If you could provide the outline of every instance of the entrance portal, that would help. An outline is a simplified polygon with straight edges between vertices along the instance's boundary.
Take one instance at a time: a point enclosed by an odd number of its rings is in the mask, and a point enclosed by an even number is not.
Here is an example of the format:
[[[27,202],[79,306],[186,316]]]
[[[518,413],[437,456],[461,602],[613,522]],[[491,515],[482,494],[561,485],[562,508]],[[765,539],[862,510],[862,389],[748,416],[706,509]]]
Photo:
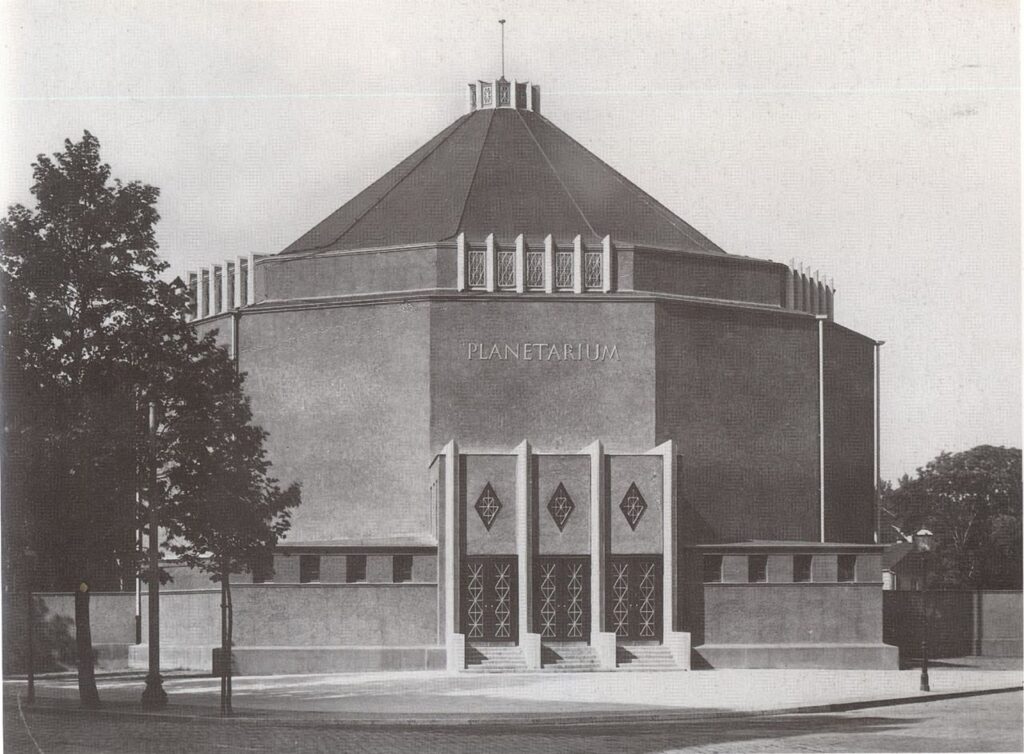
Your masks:
[[[588,556],[549,556],[536,558],[535,565],[534,585],[537,591],[534,610],[534,625],[543,640],[585,641],[589,638],[590,622],[590,565]]]
[[[661,623],[662,559],[660,555],[611,555],[609,559],[609,569],[607,581],[607,614],[608,624],[614,631],[619,641],[661,641]]]
[[[513,556],[468,556],[463,559],[461,585],[461,625],[468,640],[483,642],[516,642],[518,638],[518,627],[517,558]]]

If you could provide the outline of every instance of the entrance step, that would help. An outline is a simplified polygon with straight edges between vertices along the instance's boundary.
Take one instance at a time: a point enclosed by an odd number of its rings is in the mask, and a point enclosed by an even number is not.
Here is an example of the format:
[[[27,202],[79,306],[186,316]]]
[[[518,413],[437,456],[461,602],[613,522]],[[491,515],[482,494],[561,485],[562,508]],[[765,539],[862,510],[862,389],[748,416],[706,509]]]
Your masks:
[[[581,672],[596,671],[601,670],[595,650],[588,645],[550,645],[542,644],[541,651],[541,666],[545,672]]]
[[[527,668],[520,646],[505,646],[471,645],[467,644],[465,649],[466,665],[466,672],[489,673],[503,673],[526,672]]]
[[[662,645],[632,645],[626,646],[618,645],[616,649],[617,670],[642,671],[675,670],[679,669],[669,649]]]

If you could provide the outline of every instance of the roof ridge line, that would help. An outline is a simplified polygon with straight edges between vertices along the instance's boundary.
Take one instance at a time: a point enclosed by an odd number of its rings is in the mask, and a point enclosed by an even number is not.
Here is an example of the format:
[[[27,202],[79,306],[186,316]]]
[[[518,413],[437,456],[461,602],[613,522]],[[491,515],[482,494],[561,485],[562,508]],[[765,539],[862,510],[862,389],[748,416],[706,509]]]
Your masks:
[[[342,237],[356,226],[360,221],[383,201],[430,157],[434,154],[441,145],[445,143],[459,132],[469,120],[472,113],[461,116],[461,121],[445,138],[441,139],[396,182],[370,206],[356,217],[351,223],[338,233],[334,240],[325,246],[319,247],[315,251],[322,251],[337,243]]]
[[[594,229],[586,215],[555,169],[548,156],[520,112],[515,110],[516,114],[551,171],[555,178],[574,206],[588,228],[594,236],[600,238],[600,234]]]
[[[561,129],[551,121],[539,113],[535,113],[541,120],[566,136],[571,142],[575,144],[589,157],[612,173],[619,182],[624,184],[638,192],[645,203],[685,236],[702,248],[707,249],[707,244],[723,254],[727,252],[712,241],[643,189],[631,181],[573,137]],[[683,223],[684,228],[678,226],[677,221]],[[696,233],[699,238],[693,238],[692,233]]]
[[[483,150],[487,142],[493,123],[495,110],[492,109],[489,114],[489,118],[486,130],[480,145],[474,166],[472,177],[468,185],[462,201],[462,207],[453,234],[445,238],[455,237],[459,234],[468,204],[469,197],[471,196],[473,187],[477,178]]]

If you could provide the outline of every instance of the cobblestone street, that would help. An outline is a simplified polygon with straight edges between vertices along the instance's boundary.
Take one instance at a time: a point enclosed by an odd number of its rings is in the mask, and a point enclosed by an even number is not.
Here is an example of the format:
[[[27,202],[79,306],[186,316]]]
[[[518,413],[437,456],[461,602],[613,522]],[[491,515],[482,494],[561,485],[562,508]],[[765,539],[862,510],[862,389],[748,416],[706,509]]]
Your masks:
[[[206,720],[155,721],[129,715],[38,712],[7,703],[4,712],[4,751],[52,754],[99,752],[144,754],[216,752],[377,752],[425,754],[429,752],[536,752],[540,754],[567,752],[650,754],[657,752],[815,752],[848,751],[907,752],[974,751],[1019,751],[1023,749],[1021,693],[1004,693],[991,696],[887,707],[837,714],[793,715],[622,727],[540,728],[527,732],[520,729],[456,728],[415,729],[342,727],[312,721],[300,723]]]

